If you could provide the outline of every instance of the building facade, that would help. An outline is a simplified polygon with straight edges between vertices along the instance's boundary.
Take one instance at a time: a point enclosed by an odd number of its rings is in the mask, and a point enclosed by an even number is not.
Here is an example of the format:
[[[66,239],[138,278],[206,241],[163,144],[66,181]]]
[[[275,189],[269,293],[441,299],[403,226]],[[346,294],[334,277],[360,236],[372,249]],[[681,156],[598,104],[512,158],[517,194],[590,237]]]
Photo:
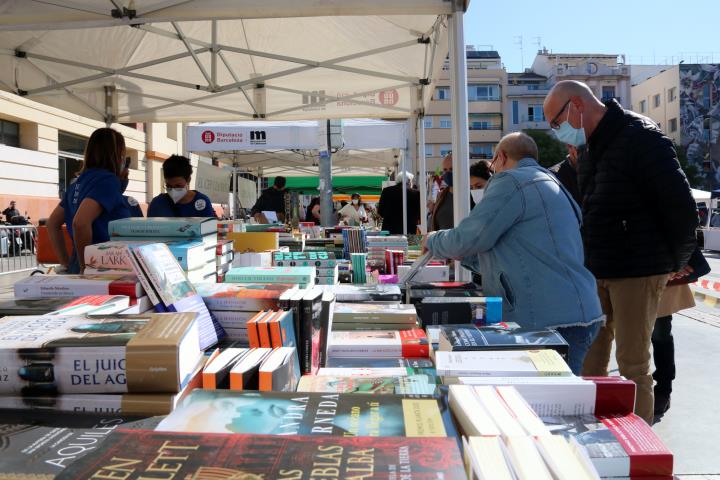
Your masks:
[[[677,144],[683,147],[687,156],[688,163],[697,167],[702,178],[702,184],[692,186],[713,190],[720,188],[720,64],[682,64],[672,66],[632,87],[632,110],[647,116],[657,123],[664,132]]]
[[[543,105],[544,100],[551,86],[548,82],[548,78],[528,70],[522,73],[508,73],[507,100],[507,120],[506,132],[516,132],[530,129],[535,130],[549,130],[549,125],[544,116]]]
[[[505,124],[505,111],[507,83],[507,74],[496,51],[476,50],[469,46],[466,52],[468,93],[469,135],[469,147],[471,162],[475,159],[491,159],[495,148],[502,136]],[[447,61],[436,84],[435,91],[424,117],[425,133],[425,151],[428,171],[433,171],[438,167],[444,157],[451,149],[451,132],[450,81]]]
[[[49,215],[81,167],[81,163],[87,139],[95,129],[106,126],[101,122],[83,117],[0,90],[0,208],[5,209],[11,200],[15,200],[21,213],[26,213],[34,222]],[[183,124],[148,123],[144,124],[112,124],[124,136],[128,155],[131,159],[129,183],[126,194],[136,198],[143,207],[156,195],[163,191],[164,183],[161,170],[162,161],[170,155],[183,153]],[[193,163],[197,165],[197,157],[193,157]]]

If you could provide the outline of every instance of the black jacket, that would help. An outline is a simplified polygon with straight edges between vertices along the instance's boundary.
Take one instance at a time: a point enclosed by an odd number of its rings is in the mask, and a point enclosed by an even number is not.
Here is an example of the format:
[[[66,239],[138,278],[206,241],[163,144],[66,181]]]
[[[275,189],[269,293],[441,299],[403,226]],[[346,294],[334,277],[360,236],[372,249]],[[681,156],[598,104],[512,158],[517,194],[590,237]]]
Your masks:
[[[587,268],[599,279],[649,276],[677,271],[686,265],[696,246],[695,231],[698,221],[696,206],[687,180],[680,166],[672,143],[650,119],[622,109],[615,100],[607,102],[607,111],[588,141],[588,154],[579,159],[578,174],[584,222],[582,230]]]
[[[272,211],[285,214],[285,192],[271,187],[262,191],[260,196],[251,210],[251,215],[265,211]]]
[[[402,184],[396,184],[382,190],[378,206],[378,214],[383,218],[382,229],[389,231],[390,234],[403,234],[403,223],[402,212],[403,208],[402,191]],[[416,234],[417,226],[420,220],[420,196],[419,191],[407,188],[407,234]]]
[[[581,198],[578,185],[577,172],[573,166],[570,163],[569,159],[567,159],[553,166],[549,170],[555,175],[558,180],[567,190],[578,205],[581,205]]]

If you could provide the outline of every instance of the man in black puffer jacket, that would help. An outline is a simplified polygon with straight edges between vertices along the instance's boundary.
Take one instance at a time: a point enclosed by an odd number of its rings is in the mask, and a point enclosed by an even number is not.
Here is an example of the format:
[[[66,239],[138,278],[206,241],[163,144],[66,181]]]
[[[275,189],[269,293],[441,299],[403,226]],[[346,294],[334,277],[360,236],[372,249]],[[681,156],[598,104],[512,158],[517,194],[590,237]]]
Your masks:
[[[653,417],[653,381],[650,372],[650,344],[659,299],[668,279],[688,274],[687,263],[696,246],[697,211],[687,179],[681,169],[672,143],[650,119],[622,109],[615,99],[602,103],[584,83],[563,80],[549,92],[544,105],[545,115],[561,142],[578,146],[587,144],[587,153],[578,164],[578,180],[582,202],[583,220],[582,230],[586,265],[598,280],[598,292],[607,320],[585,358],[583,375],[606,375],[613,339],[617,342],[616,356],[621,374],[637,383],[636,413],[651,424]]]

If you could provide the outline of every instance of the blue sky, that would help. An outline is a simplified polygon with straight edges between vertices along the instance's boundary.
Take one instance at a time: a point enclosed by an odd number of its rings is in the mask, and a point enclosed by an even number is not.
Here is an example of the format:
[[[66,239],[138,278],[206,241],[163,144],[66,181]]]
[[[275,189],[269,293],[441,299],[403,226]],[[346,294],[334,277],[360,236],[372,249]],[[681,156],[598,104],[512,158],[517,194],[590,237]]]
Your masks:
[[[465,43],[498,50],[509,73],[521,71],[521,54],[517,37],[522,36],[524,67],[530,67],[538,49],[538,36],[541,45],[556,53],[617,53],[626,55],[628,64],[677,63],[682,58],[688,63],[708,62],[720,63],[720,37],[718,23],[720,16],[720,0],[604,0],[589,2],[578,0],[547,0],[543,2],[526,0],[471,0],[469,9],[465,17]]]

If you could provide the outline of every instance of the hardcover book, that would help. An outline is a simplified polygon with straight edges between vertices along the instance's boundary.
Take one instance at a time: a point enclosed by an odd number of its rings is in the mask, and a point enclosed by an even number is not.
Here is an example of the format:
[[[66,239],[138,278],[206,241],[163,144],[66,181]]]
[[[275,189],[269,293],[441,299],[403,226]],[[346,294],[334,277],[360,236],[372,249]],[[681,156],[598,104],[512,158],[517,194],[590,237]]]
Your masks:
[[[70,393],[179,392],[188,382],[203,354],[199,347],[199,333],[194,313],[177,313],[97,318],[75,317],[6,317],[0,320],[0,371],[5,372],[0,378],[0,394],[21,394],[27,387],[42,388],[49,392]]]
[[[315,283],[315,269],[311,267],[238,267],[230,269],[224,280],[228,283],[286,283],[305,285],[311,285]]]
[[[498,297],[428,297],[416,304],[418,316],[422,327],[430,325],[467,324],[483,325],[502,321],[502,299]]]
[[[335,305],[334,314],[334,323],[373,323],[377,324],[388,323],[396,323],[412,325],[417,325],[417,315],[415,306],[411,305],[397,304],[355,303],[339,303]]]
[[[634,414],[595,417],[591,415],[543,417],[542,419],[553,433],[575,439],[585,450],[592,463],[601,477],[626,477],[639,478],[645,476],[670,477],[673,473],[673,455],[643,419]]]
[[[215,251],[218,244],[217,236],[212,234],[201,237],[195,237],[186,239],[169,236],[134,237],[128,236],[121,236],[113,237],[112,242],[135,243],[169,243],[189,241],[194,242],[201,242],[204,246],[206,255],[208,251]]]
[[[571,376],[572,372],[560,355],[554,350],[500,350],[498,351],[462,351],[458,352],[440,351],[435,352],[435,359],[437,375],[447,377],[482,376]]]
[[[322,298],[324,291],[317,287],[306,291],[302,297],[302,311],[299,340],[300,344],[301,362],[302,374],[314,374],[321,365],[321,355],[320,351],[322,328]]]
[[[210,310],[256,312],[262,310],[278,308],[278,302],[281,296],[297,285],[280,283],[272,284],[250,283],[241,285],[224,283],[213,284],[207,283],[196,286],[197,290]]]
[[[427,357],[429,353],[429,344],[425,332],[420,329],[394,331],[390,330],[360,331],[338,331],[332,332],[329,342],[328,355],[332,357],[359,357],[363,356],[374,357]]]
[[[14,283],[14,295],[16,299],[66,297],[78,297],[88,295],[125,295],[132,298],[137,298],[144,295],[143,289],[135,275],[32,275]]]
[[[195,312],[198,316],[197,320],[200,333],[200,348],[205,349],[215,345],[218,340],[224,336],[224,330],[210,314],[201,296],[197,294],[195,288],[187,279],[186,275],[170,252],[166,245],[156,243],[132,247],[132,253],[138,265],[138,275],[157,295],[156,309],[163,311]]]
[[[110,237],[173,237],[188,238],[201,237],[211,234],[216,234],[217,230],[217,220],[213,218],[187,217],[158,217],[148,218],[130,217],[109,222],[108,227]]]
[[[563,358],[567,358],[569,346],[565,340],[556,330],[548,329],[509,329],[501,327],[486,326],[479,328],[472,325],[440,325],[439,351],[464,351],[550,349],[557,351]]]
[[[158,424],[157,431],[180,431],[205,433],[247,433],[285,435],[360,436],[380,437],[389,436],[416,436],[437,437],[454,436],[455,432],[446,406],[441,399],[424,396],[394,395],[371,396],[362,394],[336,394],[285,392],[244,392],[216,390],[195,390],[187,397],[186,402]]]
[[[406,480],[465,480],[466,476],[458,446],[452,438],[404,438],[400,437],[377,439],[362,437],[349,438],[313,436],[240,435],[173,433],[119,429],[105,441],[99,451],[75,463],[58,478],[72,480],[83,478],[113,478],[123,466],[132,466],[121,472],[124,480],[138,480],[155,476],[157,472],[171,472],[176,479],[224,479],[251,480],[258,479],[299,480],[307,478],[324,478],[377,480],[395,478]],[[402,477],[398,476],[398,471],[403,471]]]
[[[396,285],[385,285],[381,284],[375,285],[357,285],[341,284],[331,288],[335,294],[338,302],[382,302],[399,303],[402,299],[400,288]]]

